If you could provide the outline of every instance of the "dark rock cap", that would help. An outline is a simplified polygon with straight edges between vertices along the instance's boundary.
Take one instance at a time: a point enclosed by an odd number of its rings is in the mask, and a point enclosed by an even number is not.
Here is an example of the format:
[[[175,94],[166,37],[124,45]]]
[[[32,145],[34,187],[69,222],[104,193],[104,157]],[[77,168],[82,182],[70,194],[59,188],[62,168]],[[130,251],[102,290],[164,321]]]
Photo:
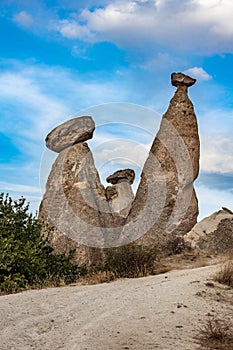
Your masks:
[[[108,183],[115,184],[124,180],[126,180],[132,184],[133,184],[135,178],[135,174],[134,170],[130,169],[126,169],[122,170],[119,170],[115,172],[111,175],[106,178],[106,180]]]
[[[50,132],[47,136],[45,140],[46,142],[46,146],[53,151],[60,152],[66,148],[73,145],[77,143],[84,142],[87,140],[92,138],[95,128],[95,124],[91,116],[81,116],[83,117],[78,117],[67,121],[57,127]]]
[[[180,86],[185,86],[189,87],[195,84],[196,80],[197,79],[191,78],[191,77],[180,72],[178,73],[172,73],[171,76],[171,81],[172,85],[177,87]]]

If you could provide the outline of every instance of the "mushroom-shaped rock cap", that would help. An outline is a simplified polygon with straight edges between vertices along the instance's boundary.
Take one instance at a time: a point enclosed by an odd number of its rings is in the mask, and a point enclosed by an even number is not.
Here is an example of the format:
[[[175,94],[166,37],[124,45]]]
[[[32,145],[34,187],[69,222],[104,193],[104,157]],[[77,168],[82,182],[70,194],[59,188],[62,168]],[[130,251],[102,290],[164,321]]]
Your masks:
[[[180,72],[178,73],[172,73],[171,76],[171,81],[172,85],[177,87],[180,86],[185,86],[189,87],[195,84],[196,80],[197,79],[191,78],[191,77]]]
[[[123,170],[119,170],[115,172],[111,175],[106,178],[107,183],[116,184],[119,182],[121,182],[127,180],[132,185],[135,178],[135,174],[134,170],[130,169],[125,169]]]
[[[57,127],[50,132],[47,136],[45,140],[46,142],[46,146],[53,151],[58,152],[58,153],[68,147],[80,142],[84,142],[87,140],[92,138],[95,128],[95,124],[91,116],[83,116],[82,117],[78,117],[67,121]]]

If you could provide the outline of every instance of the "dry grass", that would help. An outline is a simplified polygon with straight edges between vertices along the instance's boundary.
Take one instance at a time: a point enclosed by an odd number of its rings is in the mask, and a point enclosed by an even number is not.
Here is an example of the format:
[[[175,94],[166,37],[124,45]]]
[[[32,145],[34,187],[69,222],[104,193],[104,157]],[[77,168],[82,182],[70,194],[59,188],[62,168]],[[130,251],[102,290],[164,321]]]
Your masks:
[[[91,285],[104,283],[108,283],[113,281],[117,279],[114,273],[109,271],[97,271],[92,273],[91,273],[82,278],[81,277],[78,281],[78,284]],[[160,274],[164,274],[172,270],[170,267],[156,265],[156,271],[154,274],[158,275]]]
[[[79,283],[82,284],[94,285],[95,284],[108,283],[114,280],[114,278],[111,273],[104,271],[97,271],[92,273],[91,273],[84,277],[79,280]]]
[[[106,250],[105,255],[105,265],[104,270],[112,275],[114,279],[123,278],[135,278],[147,276],[156,274],[155,263],[158,256],[158,250],[154,247],[147,247],[139,245],[128,244],[114,249]]]
[[[199,333],[197,338],[201,349],[210,350],[233,350],[233,325],[230,319],[226,319],[222,320],[214,318],[209,318],[205,326],[199,330]]]
[[[233,288],[233,252],[231,252],[227,259],[225,263],[223,263],[220,269],[216,274],[214,277],[214,279],[218,282],[222,284],[228,285],[228,286]]]
[[[164,274],[172,270],[172,268],[167,266],[161,266],[157,265],[156,268],[156,273],[155,273],[156,275],[163,274]]]

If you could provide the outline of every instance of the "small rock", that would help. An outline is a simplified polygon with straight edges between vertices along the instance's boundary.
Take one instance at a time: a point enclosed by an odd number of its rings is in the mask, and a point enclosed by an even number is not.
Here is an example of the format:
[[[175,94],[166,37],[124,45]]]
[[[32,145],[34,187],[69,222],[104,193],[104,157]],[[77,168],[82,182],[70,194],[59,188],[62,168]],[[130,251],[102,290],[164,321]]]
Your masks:
[[[47,148],[58,153],[68,147],[73,145],[77,143],[84,142],[87,140],[92,138],[95,127],[95,124],[91,116],[84,116],[82,117],[78,117],[67,121],[57,127],[50,132],[45,139]]]
[[[189,87],[195,84],[196,80],[184,74],[179,72],[180,73],[172,73],[171,76],[171,81],[172,85],[177,87],[180,86],[185,86]]]
[[[106,178],[107,183],[116,184],[119,182],[126,181],[126,180],[131,184],[133,184],[135,178],[135,174],[134,170],[130,169],[125,169],[123,170],[119,170],[115,172],[111,175]]]
[[[208,287],[215,287],[214,283],[210,282],[207,282],[205,285]]]

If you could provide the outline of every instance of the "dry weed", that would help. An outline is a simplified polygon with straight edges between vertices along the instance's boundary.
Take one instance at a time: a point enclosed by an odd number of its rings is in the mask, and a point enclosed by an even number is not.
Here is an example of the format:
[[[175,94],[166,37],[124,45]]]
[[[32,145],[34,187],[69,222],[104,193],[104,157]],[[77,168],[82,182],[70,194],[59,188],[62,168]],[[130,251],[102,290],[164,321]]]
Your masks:
[[[228,286],[233,288],[233,252],[231,252],[227,259],[222,265],[220,269],[216,274],[214,277],[214,279],[218,282],[222,284],[228,285]]]
[[[228,319],[221,320],[213,317],[209,319],[204,327],[199,330],[198,339],[199,344],[201,349],[210,350],[233,350],[233,326],[232,322]]]

